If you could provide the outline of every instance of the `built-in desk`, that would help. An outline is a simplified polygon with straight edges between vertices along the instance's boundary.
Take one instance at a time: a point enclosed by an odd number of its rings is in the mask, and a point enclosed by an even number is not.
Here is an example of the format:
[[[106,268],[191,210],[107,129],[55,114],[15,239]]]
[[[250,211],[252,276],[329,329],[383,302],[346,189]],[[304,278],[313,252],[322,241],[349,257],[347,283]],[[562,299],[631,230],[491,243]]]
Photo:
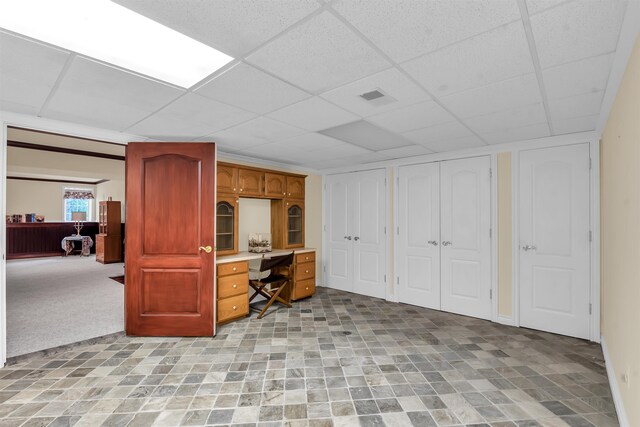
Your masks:
[[[249,315],[248,291],[249,287],[248,263],[252,260],[260,260],[263,256],[268,257],[290,254],[292,250],[277,249],[263,254],[261,253],[240,252],[236,254],[217,257],[216,261],[217,267],[217,323],[224,323]],[[295,250],[291,301],[293,301],[312,296],[315,292],[315,249],[309,248],[302,248]]]

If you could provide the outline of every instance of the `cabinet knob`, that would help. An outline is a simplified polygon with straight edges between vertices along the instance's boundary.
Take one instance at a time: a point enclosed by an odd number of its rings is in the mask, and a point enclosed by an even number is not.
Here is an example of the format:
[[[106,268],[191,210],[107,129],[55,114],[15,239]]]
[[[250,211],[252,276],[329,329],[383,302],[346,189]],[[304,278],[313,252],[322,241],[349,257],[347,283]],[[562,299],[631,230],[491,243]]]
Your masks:
[[[309,270],[305,270],[305,273],[309,273]]]
[[[308,285],[305,289],[305,290],[309,290],[309,289]]]
[[[232,271],[236,271],[237,269],[237,267],[233,267],[232,270]]]
[[[233,284],[232,288],[233,287],[235,290],[237,288],[237,284]]]
[[[309,259],[308,255],[306,258],[305,256],[305,260],[308,260]]]
[[[291,193],[288,193],[289,196],[291,196]]]
[[[286,192],[283,192],[283,196],[286,196]]]
[[[243,189],[242,188],[238,191],[243,192]]]
[[[237,310],[237,306],[233,306],[232,308],[234,311]]]
[[[236,188],[234,186],[233,191],[236,191]]]

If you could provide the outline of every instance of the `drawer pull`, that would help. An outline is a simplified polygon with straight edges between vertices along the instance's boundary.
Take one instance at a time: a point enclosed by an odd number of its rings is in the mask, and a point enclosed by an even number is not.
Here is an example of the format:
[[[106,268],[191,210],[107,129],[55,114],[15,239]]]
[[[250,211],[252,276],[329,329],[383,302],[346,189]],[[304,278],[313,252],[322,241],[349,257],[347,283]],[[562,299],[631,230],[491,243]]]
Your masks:
[[[305,260],[308,260],[310,258],[307,256],[306,255]]]
[[[237,288],[237,284],[233,284],[232,288],[233,287],[235,290]]]
[[[309,289],[308,285],[305,289],[305,290],[309,290]]]
[[[236,271],[237,269],[237,267],[233,267],[232,270],[232,271]]]
[[[237,310],[237,306],[233,306],[232,308],[234,311]]]
[[[309,273],[309,270],[305,270],[305,273]]]

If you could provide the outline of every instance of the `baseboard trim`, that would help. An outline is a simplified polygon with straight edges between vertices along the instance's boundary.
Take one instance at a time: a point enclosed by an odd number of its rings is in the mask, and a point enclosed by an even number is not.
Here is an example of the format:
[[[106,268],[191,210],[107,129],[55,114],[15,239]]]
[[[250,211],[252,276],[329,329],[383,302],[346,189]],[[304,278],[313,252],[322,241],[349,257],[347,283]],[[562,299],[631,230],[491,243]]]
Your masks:
[[[513,317],[498,315],[495,321],[497,323],[498,323],[511,326],[515,326],[515,323]]]
[[[619,424],[622,427],[630,427],[630,425],[626,415],[625,409],[615,371],[612,365],[609,353],[604,336],[601,336],[601,345],[604,357],[606,370],[612,394],[613,401],[615,406]]]

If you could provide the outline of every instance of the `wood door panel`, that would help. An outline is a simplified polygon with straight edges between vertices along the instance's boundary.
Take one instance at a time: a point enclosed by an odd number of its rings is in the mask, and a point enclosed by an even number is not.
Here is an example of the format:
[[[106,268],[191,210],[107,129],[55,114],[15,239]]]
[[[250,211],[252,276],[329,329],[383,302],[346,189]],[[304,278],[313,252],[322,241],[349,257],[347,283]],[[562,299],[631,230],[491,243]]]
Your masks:
[[[293,176],[286,176],[286,185],[287,197],[291,198],[304,199],[305,195],[305,178],[301,177]]]
[[[214,277],[214,254],[199,250],[199,246],[214,246],[215,236],[215,145],[208,143],[133,143],[127,145],[126,168],[126,215],[127,233],[126,246],[125,329],[128,335],[143,336],[214,336]]]
[[[268,171],[265,175],[265,196],[276,198],[284,198],[286,194],[286,180],[284,175],[280,174],[268,173]]]
[[[200,270],[174,269],[142,269],[142,301],[141,314],[146,315],[151,315],[172,313],[193,314],[200,315],[201,308],[200,291]]]
[[[256,170],[249,169],[245,169],[239,168],[239,182],[240,186],[239,193],[240,195],[249,196],[261,196],[264,194],[262,186],[262,181],[264,176],[263,172]]]
[[[221,164],[217,164],[217,172],[216,177],[217,191],[224,193],[237,193],[238,181],[238,168],[228,165]]]
[[[199,181],[201,162],[197,159],[169,154],[143,160],[143,174],[144,178],[142,191],[143,195],[142,213],[144,217],[143,248],[143,255],[170,255],[187,254],[197,256],[200,244],[199,227],[201,219],[190,214],[199,212],[200,188],[192,184]],[[157,232],[164,229],[171,230],[179,230],[179,239],[167,239],[166,234]],[[175,207],[183,211],[185,215],[176,215],[169,207]]]

